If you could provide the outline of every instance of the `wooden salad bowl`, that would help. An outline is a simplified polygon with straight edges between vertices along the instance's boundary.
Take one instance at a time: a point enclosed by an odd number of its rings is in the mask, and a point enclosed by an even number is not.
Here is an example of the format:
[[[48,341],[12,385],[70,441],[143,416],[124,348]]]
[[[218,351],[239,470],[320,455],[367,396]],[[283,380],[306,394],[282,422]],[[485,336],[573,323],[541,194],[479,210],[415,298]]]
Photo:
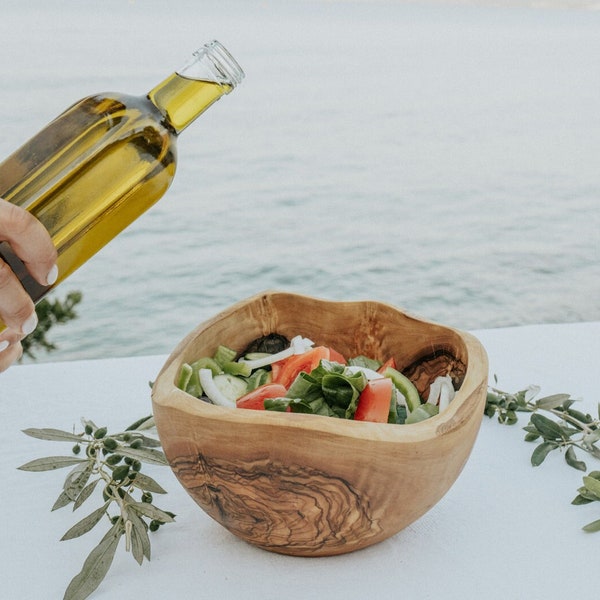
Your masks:
[[[206,513],[240,538],[269,551],[298,556],[324,556],[350,552],[384,540],[419,518],[438,502],[455,481],[468,459],[481,423],[486,397],[488,369],[486,352],[476,338],[467,333],[407,315],[393,306],[373,301],[335,302],[282,292],[265,292],[240,302],[198,326],[172,352],[153,385],[152,402],[159,437],[171,467],[184,488]],[[410,425],[370,423],[313,415],[227,408],[204,402],[178,389],[175,384],[182,364],[212,354],[220,343],[241,352],[253,339],[276,332],[290,338],[301,333],[319,345],[329,345],[346,356],[364,355],[384,361],[393,355],[399,369],[409,376],[423,395],[437,375],[450,374],[458,391],[448,407],[435,417]]]

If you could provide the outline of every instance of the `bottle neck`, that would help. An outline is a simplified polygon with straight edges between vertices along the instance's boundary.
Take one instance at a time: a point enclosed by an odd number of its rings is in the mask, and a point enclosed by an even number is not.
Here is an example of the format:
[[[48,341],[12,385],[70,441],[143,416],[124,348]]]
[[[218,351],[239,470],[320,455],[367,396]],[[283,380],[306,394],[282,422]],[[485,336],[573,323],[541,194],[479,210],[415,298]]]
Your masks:
[[[231,92],[243,80],[244,72],[235,60],[219,42],[214,41],[207,44],[195,52],[189,62],[155,87],[149,92],[148,97],[163,115],[177,135],[222,96]]]

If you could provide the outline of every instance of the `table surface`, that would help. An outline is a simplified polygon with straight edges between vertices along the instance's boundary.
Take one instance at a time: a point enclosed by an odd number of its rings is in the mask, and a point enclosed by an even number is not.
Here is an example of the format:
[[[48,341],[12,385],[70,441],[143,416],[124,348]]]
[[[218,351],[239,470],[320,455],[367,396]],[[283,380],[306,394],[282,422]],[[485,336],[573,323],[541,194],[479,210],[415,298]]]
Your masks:
[[[297,558],[268,553],[242,542],[204,514],[181,488],[169,468],[156,467],[149,472],[170,492],[155,503],[177,514],[176,521],[152,535],[152,561],[139,567],[121,545],[105,581],[91,597],[98,600],[131,597],[150,599],[168,598],[254,598],[262,600],[285,598],[320,599],[407,598],[484,599],[587,597],[595,584],[600,546],[600,534],[586,534],[580,527],[600,517],[600,505],[571,506],[583,474],[568,467],[561,455],[551,455],[538,469],[529,465],[533,445],[523,441],[524,416],[519,426],[505,427],[485,418],[470,459],[454,486],[426,515],[390,539],[354,554],[315,559]],[[151,411],[148,382],[154,379],[166,356],[141,357],[16,366],[0,376],[0,412],[2,425],[0,475],[3,483],[0,499],[3,533],[0,539],[0,598],[39,599],[61,598],[70,579],[78,572],[85,557],[105,531],[101,528],[72,541],[59,542],[64,532],[96,506],[82,507],[74,515],[69,507],[49,512],[61,489],[65,471],[38,473],[18,471],[17,466],[38,457],[69,452],[63,445],[29,438],[20,431],[29,427],[51,427],[70,430],[83,416],[116,431]],[[600,322],[530,326],[473,332],[489,352],[490,376],[496,375],[501,388],[512,392],[532,384],[541,385],[543,395],[564,391],[582,399],[582,408],[596,415]],[[592,458],[587,462],[590,470],[600,468]]]

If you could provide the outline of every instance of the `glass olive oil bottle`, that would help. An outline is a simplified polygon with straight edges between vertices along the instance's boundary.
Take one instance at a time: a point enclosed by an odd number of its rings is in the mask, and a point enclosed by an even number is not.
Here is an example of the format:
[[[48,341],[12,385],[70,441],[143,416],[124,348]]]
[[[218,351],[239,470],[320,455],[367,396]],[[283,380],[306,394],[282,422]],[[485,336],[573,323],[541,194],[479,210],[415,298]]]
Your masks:
[[[90,96],[73,105],[0,164],[0,197],[24,208],[37,217],[48,230],[58,251],[59,278],[54,285],[45,287],[35,281],[6,242],[0,243],[0,257],[11,266],[34,302],[38,301],[156,202],[166,191],[174,177],[176,166],[176,140],[179,133],[222,96],[229,93],[242,81],[245,73],[220,42],[213,41],[198,50],[184,67],[160,83],[144,97],[112,93]]]

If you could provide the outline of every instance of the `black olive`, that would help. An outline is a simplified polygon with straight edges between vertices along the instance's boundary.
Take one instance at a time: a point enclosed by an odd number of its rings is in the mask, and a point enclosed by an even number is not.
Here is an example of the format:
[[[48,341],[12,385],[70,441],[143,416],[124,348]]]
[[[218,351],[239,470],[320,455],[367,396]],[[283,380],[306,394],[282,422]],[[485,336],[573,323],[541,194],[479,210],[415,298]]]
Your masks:
[[[290,341],[284,336],[276,333],[272,333],[258,338],[253,341],[239,354],[237,358],[244,356],[249,353],[265,353],[274,354],[283,350],[289,347]]]

